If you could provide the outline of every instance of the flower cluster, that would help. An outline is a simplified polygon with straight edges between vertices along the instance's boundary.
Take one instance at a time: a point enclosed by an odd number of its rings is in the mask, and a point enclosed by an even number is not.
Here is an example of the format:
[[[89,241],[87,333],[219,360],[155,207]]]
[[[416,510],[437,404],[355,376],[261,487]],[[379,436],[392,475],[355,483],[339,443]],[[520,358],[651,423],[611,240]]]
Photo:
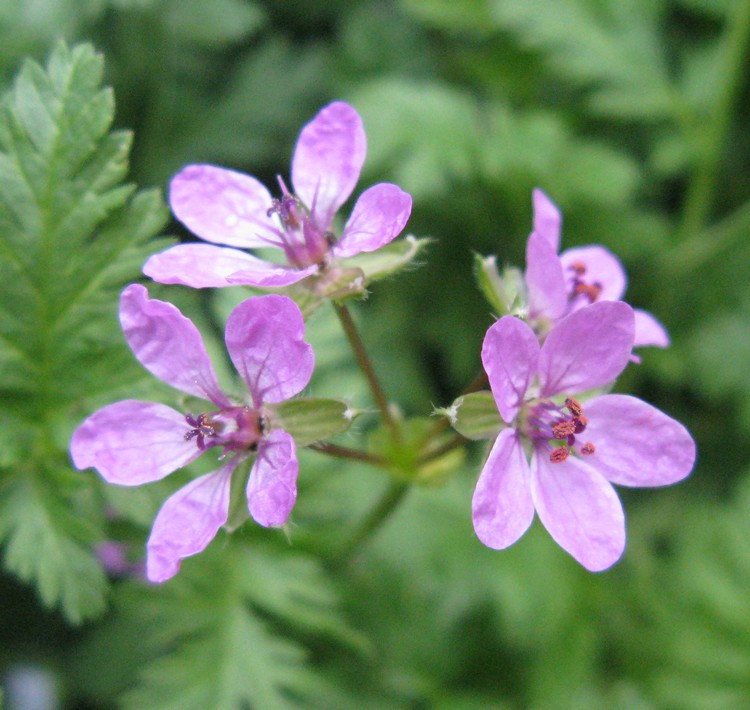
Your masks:
[[[169,198],[174,215],[204,243],[179,244],[149,258],[143,272],[157,282],[203,288],[243,285],[287,291],[248,298],[235,307],[226,320],[225,346],[245,393],[234,397],[221,387],[198,328],[171,303],[150,298],[144,285],[131,284],[120,295],[120,320],[125,338],[136,358],[149,372],[187,397],[191,404],[175,409],[164,404],[130,399],[105,406],[89,416],[74,432],[71,443],[72,462],[80,469],[94,467],[107,482],[130,487],[157,481],[205,455],[216,455],[219,467],[192,480],[167,498],[156,517],[147,543],[146,574],[151,582],[162,582],[177,574],[183,559],[204,550],[222,527],[233,527],[249,516],[264,527],[284,526],[297,500],[298,446],[318,442],[318,451],[367,461],[404,476],[405,461],[417,468],[452,448],[457,439],[434,446],[420,436],[420,449],[408,450],[407,428],[394,415],[341,298],[361,294],[374,273],[368,273],[361,255],[386,248],[402,231],[411,213],[411,197],[394,184],[380,183],[361,192],[340,232],[335,218],[356,187],[367,150],[364,129],[355,108],[336,101],[323,108],[301,131],[292,159],[290,189],[280,175],[275,198],[255,177],[212,165],[187,165],[171,182]],[[695,459],[695,445],[685,428],[662,412],[631,396],[606,393],[641,345],[668,346],[668,334],[655,318],[622,302],[626,279],[618,259],[600,245],[559,251],[562,215],[550,199],[539,190],[534,192],[534,228],[527,245],[527,271],[513,280],[520,283],[521,307],[493,323],[485,336],[481,359],[503,427],[491,447],[473,496],[473,522],[480,541],[493,548],[505,548],[521,537],[537,514],[554,539],[589,571],[609,568],[621,555],[625,545],[624,514],[612,485],[657,486],[673,483],[688,475]],[[332,300],[382,416],[392,449],[379,456],[322,441],[350,425],[352,411],[339,400],[300,400],[314,372],[314,353],[305,339],[305,319],[295,299],[302,293]],[[413,254],[394,251],[391,271],[406,265]],[[273,262],[245,250],[271,248],[279,257]]]
[[[667,333],[649,313],[635,310],[619,299],[625,289],[625,276],[618,259],[601,246],[580,247],[557,255],[561,220],[559,211],[539,189],[534,194],[534,229],[528,240],[526,280],[528,322],[506,314],[490,327],[483,342],[482,361],[499,414],[507,427],[501,430],[486,460],[473,496],[472,511],[475,530],[482,543],[500,550],[516,542],[531,525],[535,510],[555,541],[591,572],[606,569],[619,559],[625,547],[624,513],[611,483],[626,486],[661,486],[674,483],[689,475],[695,460],[695,444],[685,428],[661,411],[636,398],[626,395],[594,393],[608,389],[628,364],[634,345],[668,345]]]

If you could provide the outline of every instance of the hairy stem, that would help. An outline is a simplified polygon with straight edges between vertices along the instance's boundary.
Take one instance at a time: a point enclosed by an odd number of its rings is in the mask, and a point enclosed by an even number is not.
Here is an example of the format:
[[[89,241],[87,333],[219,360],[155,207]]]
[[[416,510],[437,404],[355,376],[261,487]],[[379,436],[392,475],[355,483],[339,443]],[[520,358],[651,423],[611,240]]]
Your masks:
[[[370,390],[386,426],[390,429],[393,440],[398,442],[401,438],[401,432],[389,409],[386,397],[353,319],[349,311],[345,305],[333,302],[334,307],[341,323],[356,359],[368,383]]]
[[[382,457],[363,451],[325,442],[318,442],[307,447],[313,450],[332,457],[358,461],[382,468],[386,464],[386,460]]]

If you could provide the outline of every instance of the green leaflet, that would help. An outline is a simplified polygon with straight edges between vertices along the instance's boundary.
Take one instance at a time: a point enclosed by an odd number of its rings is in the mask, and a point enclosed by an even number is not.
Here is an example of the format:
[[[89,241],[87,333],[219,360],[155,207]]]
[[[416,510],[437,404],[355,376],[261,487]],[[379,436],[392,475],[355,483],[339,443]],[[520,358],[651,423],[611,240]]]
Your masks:
[[[66,447],[72,427],[94,408],[81,402],[84,395],[101,396],[111,389],[131,384],[144,376],[123,343],[116,316],[116,294],[127,281],[134,279],[149,252],[144,243],[162,227],[165,215],[161,197],[156,191],[135,193],[133,186],[123,185],[131,138],[129,132],[109,132],[114,110],[112,91],[100,86],[103,62],[89,44],[70,49],[59,43],[44,69],[31,61],[24,64],[11,90],[3,96],[0,111],[0,370],[3,374],[0,390],[3,418],[0,430],[0,477],[4,498],[0,513],[0,532],[6,546],[5,565],[25,581],[34,582],[45,604],[60,606],[68,619],[77,622],[102,610],[106,583],[90,546],[103,536],[97,519],[81,502],[92,498],[96,478],[70,471]]]

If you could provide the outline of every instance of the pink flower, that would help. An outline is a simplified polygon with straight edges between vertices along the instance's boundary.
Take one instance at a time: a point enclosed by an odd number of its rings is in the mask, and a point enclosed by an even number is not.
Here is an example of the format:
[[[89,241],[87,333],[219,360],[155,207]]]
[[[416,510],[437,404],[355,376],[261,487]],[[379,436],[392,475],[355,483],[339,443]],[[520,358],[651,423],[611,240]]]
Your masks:
[[[178,573],[181,559],[202,551],[228,519],[231,476],[241,462],[255,455],[246,489],[249,513],[262,526],[284,525],[295,503],[298,465],[294,440],[285,430],[272,428],[264,415],[264,404],[281,402],[299,393],[309,383],[315,359],[310,345],[304,341],[304,323],[298,307],[287,296],[269,295],[246,300],[232,311],[226,325],[225,340],[232,362],[249,389],[249,402],[233,403],[221,389],[201,336],[195,326],[172,304],[149,298],[145,287],[133,284],[124,290],[120,299],[120,319],[126,339],[139,362],[155,376],[184,393],[211,401],[211,411],[195,415],[180,413],[165,405],[133,400],[118,401],[95,412],[75,430],[70,452],[77,469],[93,467],[111,484],[134,486],[162,479],[214,447],[222,447],[223,466],[192,481],[170,497],[158,512],[147,546],[147,578],[154,582],[163,582]]]
[[[552,328],[541,347],[532,327],[513,316],[504,316],[488,329],[483,345],[482,359],[500,415],[508,426],[499,434],[484,465],[473,496],[473,524],[479,539],[490,548],[503,549],[517,541],[529,527],[536,512],[554,540],[589,571],[602,571],[620,559],[625,545],[624,513],[612,483],[627,486],[660,486],[675,483],[690,474],[695,458],[695,445],[686,428],[659,410],[634,397],[619,394],[599,396],[581,403],[572,396],[611,383],[627,365],[633,340],[634,321],[632,309],[625,303],[604,301],[577,309]]]
[[[527,268],[525,277],[529,296],[529,321],[542,324],[542,331],[571,312],[595,302],[621,300],[626,288],[627,279],[620,261],[604,247],[594,245],[569,249],[559,254],[562,217],[557,207],[543,191],[536,188],[533,192],[534,226],[527,244]],[[648,312],[634,308],[635,326],[634,347],[643,346],[668,347],[669,337],[663,326]]]
[[[323,108],[302,130],[294,152],[291,177],[293,193],[289,192],[282,178],[278,178],[280,197],[275,199],[255,177],[210,165],[188,165],[171,182],[169,201],[176,217],[201,239],[216,244],[180,244],[151,257],[144,266],[144,273],[158,282],[185,285],[198,288],[243,284],[264,287],[280,287],[292,284],[328,268],[333,260],[376,250],[392,241],[403,230],[411,210],[411,197],[394,184],[379,183],[360,195],[339,239],[331,231],[336,213],[351,194],[358,180],[366,152],[366,140],[362,121],[355,109],[344,102],[335,102]],[[286,265],[266,261],[239,250],[270,247],[282,250]]]

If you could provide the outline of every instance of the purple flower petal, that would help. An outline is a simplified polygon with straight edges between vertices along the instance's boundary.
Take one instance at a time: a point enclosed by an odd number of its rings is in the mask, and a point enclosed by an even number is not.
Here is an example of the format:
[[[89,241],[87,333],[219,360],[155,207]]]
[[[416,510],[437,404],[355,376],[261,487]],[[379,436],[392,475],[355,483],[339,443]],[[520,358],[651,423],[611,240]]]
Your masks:
[[[480,475],[472,500],[472,516],[475,532],[483,544],[494,549],[504,549],[517,541],[526,531],[531,524],[534,514],[534,509],[529,486],[530,473],[526,455],[514,429],[503,429],[497,438]]]
[[[499,411],[504,421],[510,423],[516,415],[523,401],[527,389],[536,370],[539,348],[537,338],[529,326],[513,316],[504,316],[489,328],[485,336],[482,349],[482,361]]]
[[[593,466],[608,480],[619,485],[644,487],[670,485],[687,477],[694,466],[696,451],[695,443],[685,427],[658,409],[634,397],[623,395],[605,395],[586,402],[584,411],[588,421],[585,437],[596,445],[596,452],[588,458],[588,463]]]
[[[556,254],[559,250],[561,232],[562,216],[559,209],[541,189],[533,189],[532,197],[533,207],[533,231],[541,235],[549,244]]]
[[[669,335],[666,330],[656,318],[648,312],[638,309],[634,309],[635,323],[635,328],[634,347],[645,346],[668,347],[670,343]]]
[[[634,333],[634,320],[631,307],[622,302],[603,301],[582,308],[565,317],[549,332],[539,355],[539,377],[542,397],[549,397],[561,393],[573,394],[612,383],[626,366],[632,349]]]
[[[410,215],[412,204],[411,196],[394,184],[381,183],[367,189],[357,200],[339,241],[333,248],[333,252],[340,257],[349,257],[364,252],[371,252],[389,243],[402,231]]]
[[[538,232],[533,232],[528,239],[526,251],[526,260],[527,266],[525,276],[529,297],[529,317],[534,318],[542,316],[554,321],[561,317],[567,306],[567,290],[562,266],[559,258],[547,239]]]
[[[565,274],[570,277],[573,273],[572,264],[581,264],[585,266],[585,272],[581,278],[589,285],[597,284],[602,288],[597,300],[608,301],[615,301],[620,299],[625,292],[627,281],[624,270],[618,258],[604,247],[594,245],[569,249],[560,254],[560,258]]]
[[[159,379],[184,392],[211,401],[218,406],[229,406],[229,401],[219,387],[215,373],[201,336],[194,324],[172,304],[154,299],[149,299],[146,288],[138,284],[132,284],[123,291],[120,298],[120,320],[125,337],[136,357],[146,369]]]
[[[551,463],[545,448],[533,452],[531,466],[531,488],[534,505],[543,524],[555,541],[589,571],[595,572],[604,570],[613,565],[622,555],[625,545],[624,513],[617,495],[611,485],[584,461],[573,456],[560,463]]]
[[[216,288],[234,285],[228,281],[230,276],[234,277],[238,274],[250,273],[255,275],[255,281],[273,277],[282,272],[298,273],[286,267],[263,261],[242,251],[235,249],[204,244],[182,244],[170,248],[149,258],[143,268],[143,273],[159,283],[184,285],[194,288]]]
[[[281,402],[299,393],[309,382],[314,366],[314,356],[311,346],[304,341],[304,320],[298,307],[289,297],[278,295],[267,295],[246,300],[237,306],[229,316],[226,327],[225,340],[229,353],[236,368],[247,384],[256,408],[263,403]]]
[[[296,283],[318,272],[319,268],[317,263],[301,269],[287,266],[258,261],[250,268],[241,268],[227,277],[228,285],[246,285],[267,288],[274,288],[286,286]]]
[[[107,406],[93,413],[74,431],[70,449],[74,465],[81,470],[91,467],[96,468],[102,477],[110,483],[128,486],[134,486],[162,479],[174,471],[188,464],[202,453],[194,442],[185,441],[184,435],[189,428],[183,415],[166,405],[132,400],[125,400]]]
[[[266,188],[252,176],[211,165],[188,165],[173,178],[170,185],[169,202],[176,217],[195,234],[206,241],[246,248],[279,245],[278,231],[267,211],[272,205],[272,197]]]
[[[296,194],[310,210],[314,223],[320,232],[324,232],[330,228],[334,215],[351,194],[359,178],[366,151],[366,138],[361,118],[354,108],[343,102],[334,102],[322,109],[302,130],[295,149],[292,164],[292,182]]]
[[[297,489],[298,463],[295,444],[291,435],[279,428],[271,432],[259,443],[257,460],[252,468],[247,486],[247,495],[250,514],[256,522],[265,527],[280,526],[286,522],[296,501]]]
[[[204,550],[227,520],[232,472],[243,457],[237,456],[216,471],[204,475],[190,482],[165,501],[154,522],[147,546],[147,578],[152,582],[161,583],[174,576],[179,570],[182,559]]]

